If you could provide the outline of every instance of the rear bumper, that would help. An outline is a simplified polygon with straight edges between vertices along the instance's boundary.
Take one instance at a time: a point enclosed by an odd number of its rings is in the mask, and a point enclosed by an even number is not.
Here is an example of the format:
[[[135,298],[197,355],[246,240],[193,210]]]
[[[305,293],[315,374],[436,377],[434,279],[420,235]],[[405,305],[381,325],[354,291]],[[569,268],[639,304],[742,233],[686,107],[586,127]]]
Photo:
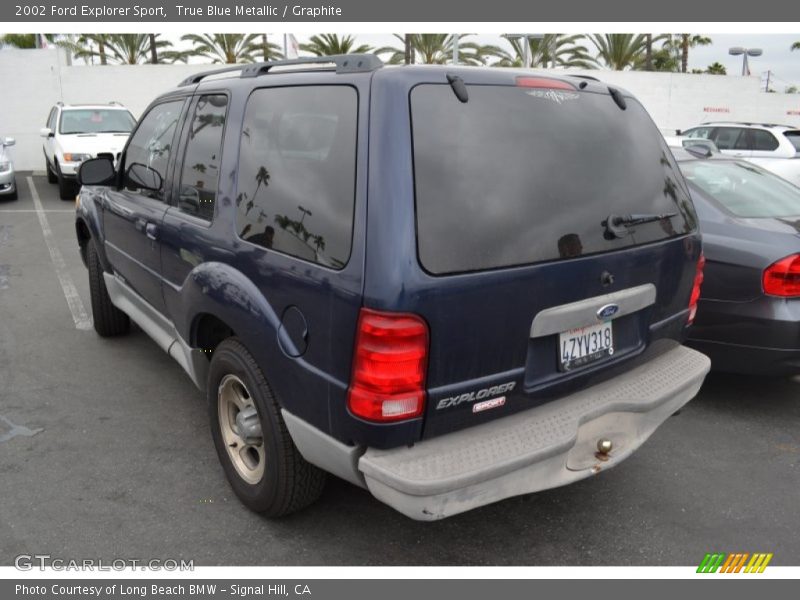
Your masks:
[[[754,300],[743,302],[726,302],[701,299],[697,320],[689,332],[688,345],[708,355],[714,370],[747,374],[772,375],[795,375],[800,373],[800,299],[785,299],[762,295]]]
[[[528,411],[405,447],[387,450],[369,449],[358,459],[358,468],[368,489],[375,497],[413,519],[436,520],[510,497],[564,485],[584,478],[616,465],[630,455],[672,414],[696,395],[710,367],[709,358],[683,346],[671,350],[621,376]],[[597,441],[609,438],[614,446],[604,461],[595,457]]]

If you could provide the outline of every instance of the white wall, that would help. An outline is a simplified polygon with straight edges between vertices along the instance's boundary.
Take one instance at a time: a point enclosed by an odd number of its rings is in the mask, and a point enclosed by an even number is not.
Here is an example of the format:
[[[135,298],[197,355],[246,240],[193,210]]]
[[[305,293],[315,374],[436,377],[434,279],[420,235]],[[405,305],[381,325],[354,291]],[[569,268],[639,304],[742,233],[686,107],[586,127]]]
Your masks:
[[[138,117],[155,96],[173,87],[188,75],[211,67],[205,65],[66,66],[61,50],[0,50],[0,135],[17,138],[17,146],[13,151],[17,170],[42,170],[44,163],[38,131],[44,125],[50,109],[57,100],[67,103],[100,103],[115,100],[124,104]],[[638,97],[661,129],[683,129],[708,120],[735,120],[785,123],[800,127],[800,95],[768,94],[761,91],[759,77],[722,76],[667,73],[596,71],[581,71],[628,90]],[[721,109],[728,112],[710,112]]]

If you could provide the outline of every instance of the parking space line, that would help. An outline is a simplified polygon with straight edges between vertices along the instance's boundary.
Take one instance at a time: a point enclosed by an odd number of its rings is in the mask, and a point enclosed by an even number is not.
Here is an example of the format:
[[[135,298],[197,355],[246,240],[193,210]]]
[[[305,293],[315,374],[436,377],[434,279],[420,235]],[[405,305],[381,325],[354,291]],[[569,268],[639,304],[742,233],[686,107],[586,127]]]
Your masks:
[[[77,291],[76,287],[67,270],[67,266],[61,253],[56,245],[54,236],[48,221],[32,178],[28,176],[27,181],[39,221],[54,267],[57,276],[77,329],[82,330],[92,329],[92,322]]]
[[[40,212],[49,213],[75,213],[74,208],[73,210],[65,209],[44,209],[41,211],[34,209],[0,209],[0,213],[36,213]]]

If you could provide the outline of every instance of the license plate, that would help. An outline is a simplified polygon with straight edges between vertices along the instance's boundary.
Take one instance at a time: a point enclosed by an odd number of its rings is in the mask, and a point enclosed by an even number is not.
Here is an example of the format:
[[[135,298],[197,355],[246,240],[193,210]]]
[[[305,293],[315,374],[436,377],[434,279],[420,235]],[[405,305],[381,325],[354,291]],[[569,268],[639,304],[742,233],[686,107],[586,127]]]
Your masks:
[[[588,364],[614,354],[612,321],[572,330],[559,334],[559,364],[562,371],[571,370]]]

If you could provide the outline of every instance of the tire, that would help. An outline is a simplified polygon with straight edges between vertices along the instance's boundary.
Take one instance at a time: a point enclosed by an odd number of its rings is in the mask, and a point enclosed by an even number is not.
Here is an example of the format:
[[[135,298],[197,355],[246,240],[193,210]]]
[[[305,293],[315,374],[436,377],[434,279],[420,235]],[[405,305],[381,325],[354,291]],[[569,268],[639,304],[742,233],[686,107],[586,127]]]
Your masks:
[[[95,331],[102,337],[109,337],[121,335],[127,333],[130,328],[130,321],[128,316],[112,304],[103,277],[103,270],[93,239],[87,243],[87,261],[89,276],[91,306]]]
[[[237,338],[229,338],[217,346],[211,359],[207,390],[209,417],[212,435],[219,458],[231,487],[242,503],[252,510],[270,517],[284,516],[306,507],[318,499],[324,487],[326,476],[325,472],[307,462],[295,447],[281,414],[279,406],[261,370],[252,356]],[[245,413],[250,426],[257,422],[260,426],[260,436],[248,437],[238,435],[244,431],[239,420]],[[238,397],[238,402],[232,402],[231,397]]]
[[[61,200],[74,200],[77,191],[75,183],[67,179],[62,175],[57,163],[56,162],[57,176],[57,180],[59,191],[59,196]]]
[[[49,161],[47,159],[45,160],[46,166],[46,171],[47,179],[48,183],[53,184],[57,183],[58,181],[57,175],[53,171],[50,167]]]

